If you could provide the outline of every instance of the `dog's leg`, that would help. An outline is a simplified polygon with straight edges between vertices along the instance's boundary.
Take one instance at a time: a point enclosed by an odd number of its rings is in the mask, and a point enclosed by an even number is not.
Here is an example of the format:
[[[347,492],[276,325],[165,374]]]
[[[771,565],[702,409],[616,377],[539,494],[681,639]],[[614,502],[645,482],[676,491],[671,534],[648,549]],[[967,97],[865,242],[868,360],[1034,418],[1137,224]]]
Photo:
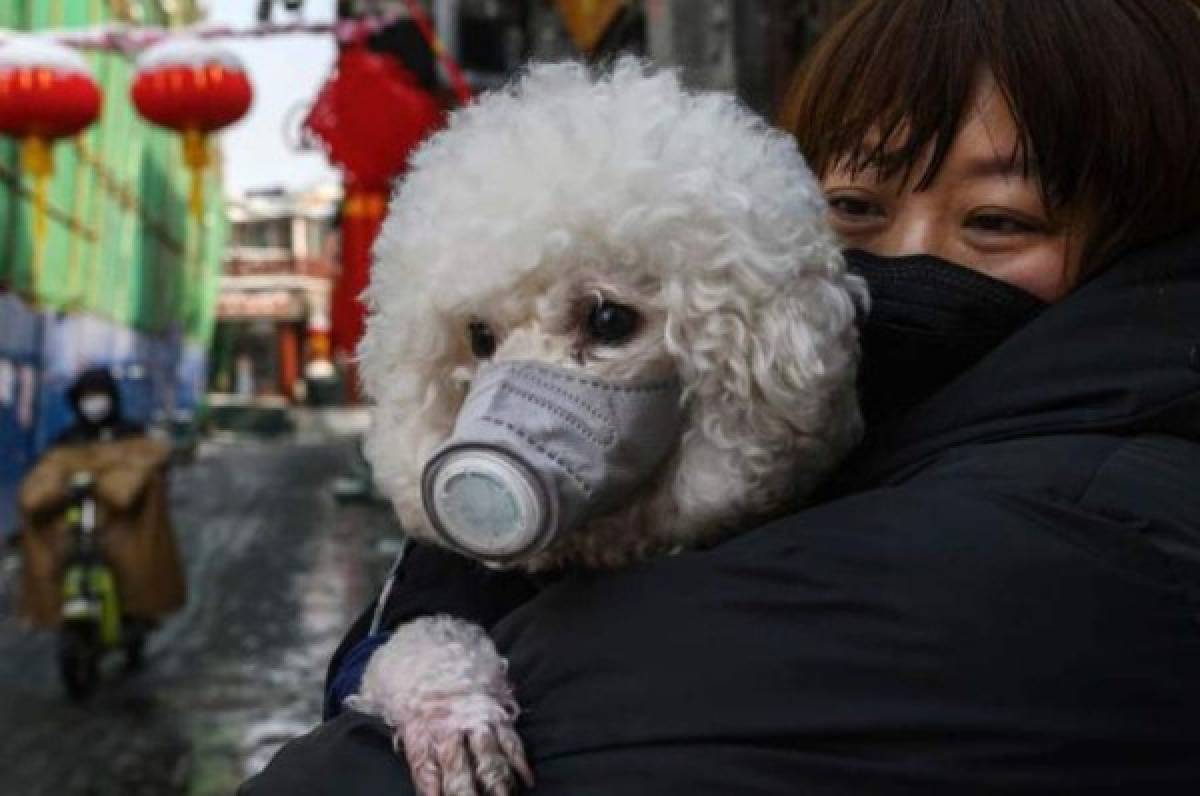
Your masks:
[[[350,708],[381,717],[393,730],[393,743],[398,753],[403,749],[415,785],[422,796],[455,796],[482,793],[488,796],[507,796],[514,787],[514,772],[531,787],[532,776],[514,726],[518,708],[506,677],[507,664],[480,626],[462,620],[440,616],[415,620],[400,626],[389,640],[373,654],[367,666],[359,693],[346,701]]]

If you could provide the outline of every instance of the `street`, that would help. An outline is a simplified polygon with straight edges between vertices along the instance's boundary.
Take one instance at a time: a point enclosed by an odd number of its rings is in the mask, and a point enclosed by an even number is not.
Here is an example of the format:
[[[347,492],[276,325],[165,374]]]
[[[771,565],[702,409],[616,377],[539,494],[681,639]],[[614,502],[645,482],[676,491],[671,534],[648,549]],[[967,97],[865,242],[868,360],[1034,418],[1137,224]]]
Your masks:
[[[99,693],[85,706],[68,703],[56,674],[54,634],[22,628],[9,610],[10,599],[0,597],[0,796],[117,796],[203,796],[232,793],[237,783],[266,762],[283,741],[318,722],[324,667],[342,632],[372,596],[388,565],[398,532],[388,509],[376,503],[337,504],[331,487],[351,472],[356,456],[352,437],[301,433],[280,441],[228,440],[203,443],[194,462],[175,468],[171,487],[173,511],[189,577],[189,605],[151,637],[145,670],[127,675],[114,654]]]

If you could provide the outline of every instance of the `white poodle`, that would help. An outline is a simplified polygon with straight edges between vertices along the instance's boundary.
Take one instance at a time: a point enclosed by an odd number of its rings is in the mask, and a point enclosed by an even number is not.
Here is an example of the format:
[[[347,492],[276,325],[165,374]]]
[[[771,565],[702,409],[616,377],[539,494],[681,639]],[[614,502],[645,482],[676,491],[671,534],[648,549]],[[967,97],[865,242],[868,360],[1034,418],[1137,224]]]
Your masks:
[[[712,541],[805,495],[858,440],[861,424],[855,398],[856,312],[866,304],[862,282],[846,273],[818,185],[789,136],[771,129],[727,95],[685,92],[674,75],[625,58],[600,77],[577,65],[536,65],[508,89],[478,99],[416,153],[376,246],[366,336],[360,348],[363,381],[375,407],[366,449],[377,479],[411,536],[529,571],[567,566],[612,567]],[[513,723],[518,712],[501,657],[480,627],[451,617],[435,617],[404,624],[369,663],[360,692],[347,703],[386,720],[422,794],[509,793],[515,772],[531,779]],[[436,513],[448,479],[430,474],[430,464],[461,436],[470,456],[483,451],[491,491],[459,490],[465,508]],[[455,533],[472,532],[471,522],[552,531],[509,549],[504,539],[456,544]],[[510,434],[514,456],[497,436],[471,443],[484,427]],[[493,543],[507,555],[479,553]]]

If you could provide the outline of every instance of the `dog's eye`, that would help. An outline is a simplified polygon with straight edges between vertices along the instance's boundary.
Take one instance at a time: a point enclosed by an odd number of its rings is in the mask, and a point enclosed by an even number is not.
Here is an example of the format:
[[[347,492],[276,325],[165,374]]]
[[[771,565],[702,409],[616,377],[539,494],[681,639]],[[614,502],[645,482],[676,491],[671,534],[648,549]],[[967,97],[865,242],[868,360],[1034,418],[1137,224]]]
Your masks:
[[[496,342],[495,337],[488,325],[481,321],[471,321],[468,327],[471,349],[474,356],[479,359],[490,359],[496,351]]]
[[[600,301],[592,307],[587,319],[586,326],[587,335],[593,340],[608,345],[616,345],[626,342],[636,333],[641,318],[637,311],[629,307],[611,301]]]

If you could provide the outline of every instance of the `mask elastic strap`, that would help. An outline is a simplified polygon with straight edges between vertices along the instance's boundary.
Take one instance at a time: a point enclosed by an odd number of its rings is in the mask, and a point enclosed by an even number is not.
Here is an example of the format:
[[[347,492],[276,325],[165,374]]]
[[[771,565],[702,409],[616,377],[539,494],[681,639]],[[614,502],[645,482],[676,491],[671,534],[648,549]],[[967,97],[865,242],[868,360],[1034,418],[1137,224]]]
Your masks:
[[[379,632],[383,619],[384,608],[391,593],[410,545],[410,540],[406,537],[401,540],[399,551],[377,599],[377,602],[369,630],[367,635],[374,635]]]

